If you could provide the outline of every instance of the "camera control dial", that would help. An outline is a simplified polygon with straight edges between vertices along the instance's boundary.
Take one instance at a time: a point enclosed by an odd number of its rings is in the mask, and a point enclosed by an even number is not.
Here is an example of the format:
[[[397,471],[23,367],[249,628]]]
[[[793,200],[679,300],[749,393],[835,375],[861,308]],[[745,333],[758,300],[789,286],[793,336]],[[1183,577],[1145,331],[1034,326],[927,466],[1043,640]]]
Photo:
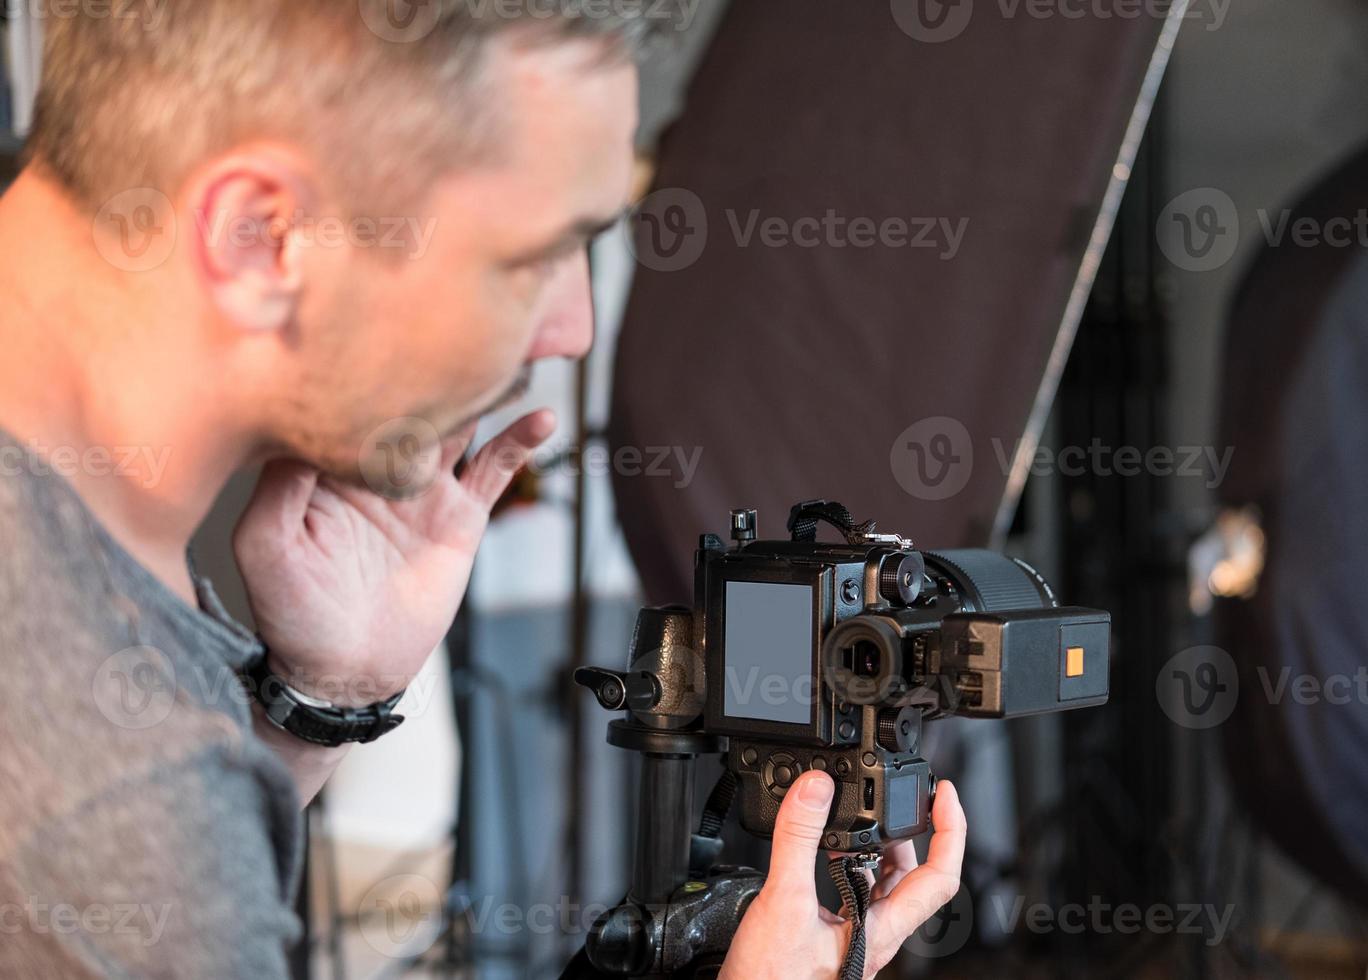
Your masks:
[[[769,756],[765,763],[762,775],[764,784],[768,792],[776,798],[783,798],[788,789],[804,770],[803,763],[790,753],[784,752],[776,752]]]

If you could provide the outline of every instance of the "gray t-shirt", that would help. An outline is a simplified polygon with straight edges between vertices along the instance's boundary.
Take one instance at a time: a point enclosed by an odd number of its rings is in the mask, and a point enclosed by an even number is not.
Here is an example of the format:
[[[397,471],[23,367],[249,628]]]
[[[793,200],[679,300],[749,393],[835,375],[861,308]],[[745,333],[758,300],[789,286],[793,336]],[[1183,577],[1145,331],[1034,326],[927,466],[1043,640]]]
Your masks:
[[[0,841],[0,977],[285,977],[285,951],[299,933],[291,901],[300,860],[301,828],[296,791],[287,769],[252,732],[250,704],[236,672],[259,648],[251,635],[227,615],[207,582],[197,579],[201,609],[190,608],[127,554],[96,521],[69,485],[28,449],[0,431]]]

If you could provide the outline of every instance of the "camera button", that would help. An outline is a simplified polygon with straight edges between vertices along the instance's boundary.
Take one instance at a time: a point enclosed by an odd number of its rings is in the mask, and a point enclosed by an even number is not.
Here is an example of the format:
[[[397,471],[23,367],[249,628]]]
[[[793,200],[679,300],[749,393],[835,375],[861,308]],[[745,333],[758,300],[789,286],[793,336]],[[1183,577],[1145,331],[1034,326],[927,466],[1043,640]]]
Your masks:
[[[782,798],[792,784],[804,770],[803,764],[792,755],[786,752],[777,752],[768,758],[764,767],[763,778],[766,789],[775,797]]]

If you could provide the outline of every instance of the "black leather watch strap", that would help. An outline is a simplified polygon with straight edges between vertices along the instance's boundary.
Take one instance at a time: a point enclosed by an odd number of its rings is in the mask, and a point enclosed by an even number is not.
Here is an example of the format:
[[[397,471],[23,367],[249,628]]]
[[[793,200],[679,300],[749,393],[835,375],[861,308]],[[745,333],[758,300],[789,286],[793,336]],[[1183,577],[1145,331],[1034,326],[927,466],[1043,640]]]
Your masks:
[[[312,744],[334,747],[353,742],[368,743],[391,731],[404,721],[404,716],[393,712],[404,692],[383,701],[361,708],[345,708],[319,702],[300,693],[270,671],[264,652],[246,668],[243,675],[269,721],[278,728]]]

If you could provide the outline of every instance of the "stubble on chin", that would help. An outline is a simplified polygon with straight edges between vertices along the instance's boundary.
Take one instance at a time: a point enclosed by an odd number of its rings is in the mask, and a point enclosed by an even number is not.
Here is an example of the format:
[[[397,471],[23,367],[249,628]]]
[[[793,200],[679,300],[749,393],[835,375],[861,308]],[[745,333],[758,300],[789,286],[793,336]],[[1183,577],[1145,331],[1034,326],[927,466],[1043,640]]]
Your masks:
[[[356,418],[349,434],[334,445],[323,445],[329,440],[314,440],[311,445],[296,444],[288,451],[271,455],[288,455],[305,460],[329,477],[347,485],[368,489],[389,499],[401,500],[421,496],[437,479],[443,443],[486,416],[524,398],[530,389],[533,373],[532,365],[524,365],[504,390],[476,412],[460,415],[438,406],[415,410],[406,416],[377,420],[373,417]]]
[[[533,365],[524,365],[508,386],[486,406],[475,413],[464,417],[448,431],[444,433],[444,437],[448,437],[477,422],[484,417],[521,400],[530,391],[533,373]]]

